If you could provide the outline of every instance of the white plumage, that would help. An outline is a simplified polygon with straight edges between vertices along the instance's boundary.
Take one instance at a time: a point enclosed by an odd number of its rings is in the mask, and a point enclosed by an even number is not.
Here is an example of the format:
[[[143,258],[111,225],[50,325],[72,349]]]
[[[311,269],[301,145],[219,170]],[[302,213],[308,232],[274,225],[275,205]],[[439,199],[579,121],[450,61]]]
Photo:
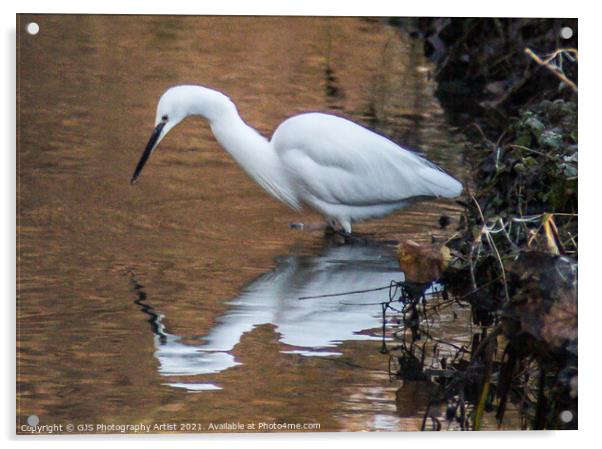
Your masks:
[[[412,152],[402,148],[388,139],[344,118],[322,113],[306,113],[289,118],[278,127],[269,142],[241,119],[233,102],[222,93],[200,86],[175,86],[164,93],[158,104],[154,131],[132,178],[132,183],[136,181],[147,159],[167,132],[187,116],[198,115],[207,119],[218,142],[258,184],[275,197],[298,211],[304,204],[323,215],[331,227],[350,233],[352,222],[386,215],[409,204],[412,200],[422,197],[457,197],[462,191],[462,184],[432,163]]]

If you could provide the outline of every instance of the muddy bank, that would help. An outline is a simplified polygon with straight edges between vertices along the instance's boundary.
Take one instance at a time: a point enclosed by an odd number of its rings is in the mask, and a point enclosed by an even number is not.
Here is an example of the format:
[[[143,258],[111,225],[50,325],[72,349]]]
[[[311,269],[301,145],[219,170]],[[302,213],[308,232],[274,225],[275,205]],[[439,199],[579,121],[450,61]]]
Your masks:
[[[403,379],[418,379],[433,385],[422,428],[439,430],[445,422],[458,424],[461,429],[481,429],[486,412],[492,412],[501,427],[508,410],[517,414],[524,429],[577,429],[577,312],[578,222],[577,45],[577,21],[561,19],[428,19],[400,20],[399,29],[423,40],[425,50],[436,62],[437,95],[453,122],[461,124],[469,140],[474,182],[461,198],[465,208],[461,223],[446,243],[451,256],[442,280],[451,296],[429,298],[422,289],[408,290],[407,301],[400,314],[402,336],[394,374]],[[433,315],[442,307],[470,307],[473,325],[470,348],[439,340],[425,323],[433,323]],[[445,358],[440,356],[441,347],[448,347]]]

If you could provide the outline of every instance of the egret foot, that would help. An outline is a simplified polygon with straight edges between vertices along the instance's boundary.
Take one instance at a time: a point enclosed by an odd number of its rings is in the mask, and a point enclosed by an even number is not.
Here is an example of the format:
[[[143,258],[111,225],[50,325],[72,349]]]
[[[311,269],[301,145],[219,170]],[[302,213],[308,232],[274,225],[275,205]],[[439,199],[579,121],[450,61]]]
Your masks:
[[[345,244],[365,244],[369,241],[366,238],[360,237],[354,234],[349,233],[343,230],[333,230],[331,235],[335,235],[341,237],[342,237],[343,240]]]

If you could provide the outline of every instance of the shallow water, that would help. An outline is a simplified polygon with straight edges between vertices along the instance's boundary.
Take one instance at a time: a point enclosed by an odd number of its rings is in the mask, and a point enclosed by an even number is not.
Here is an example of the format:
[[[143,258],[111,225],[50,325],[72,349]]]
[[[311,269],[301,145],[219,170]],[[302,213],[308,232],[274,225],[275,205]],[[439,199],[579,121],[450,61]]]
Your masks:
[[[18,32],[18,330],[17,425],[35,413],[43,424],[191,424],[175,430],[209,430],[209,423],[318,423],[321,430],[419,430],[428,395],[416,388],[388,379],[387,358],[380,353],[381,306],[388,291],[299,300],[303,297],[381,287],[403,279],[391,245],[380,243],[342,246],[320,234],[290,229],[290,222],[319,223],[321,218],[309,212],[296,213],[265,194],[215,142],[205,122],[190,118],[169,134],[149,161],[139,183],[130,187],[129,179],[152,129],[157,99],[167,86],[186,83],[204,84],[222,90],[235,101],[243,118],[267,137],[283,119],[303,111],[333,111],[361,123],[410,148],[419,150],[455,175],[463,179],[462,137],[447,121],[433,94],[432,65],[422,57],[421,45],[380,21],[355,18],[290,18],[74,16],[20,16],[19,28],[34,20],[41,26],[38,36]],[[436,223],[442,212],[457,220],[457,206],[446,201],[421,203],[385,219],[361,224],[354,228],[376,242],[404,239],[429,242],[432,235],[444,235]],[[465,329],[466,319],[448,325],[451,333]]]

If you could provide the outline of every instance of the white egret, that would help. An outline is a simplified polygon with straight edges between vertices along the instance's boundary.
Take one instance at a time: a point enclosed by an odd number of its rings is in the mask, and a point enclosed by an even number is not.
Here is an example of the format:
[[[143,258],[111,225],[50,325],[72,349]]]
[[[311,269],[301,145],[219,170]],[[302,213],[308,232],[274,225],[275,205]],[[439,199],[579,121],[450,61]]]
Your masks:
[[[333,229],[350,235],[353,222],[384,216],[408,205],[414,200],[426,197],[457,197],[462,191],[462,184],[434,164],[412,152],[402,148],[388,139],[346,119],[323,113],[304,113],[285,120],[276,130],[269,141],[242,120],[233,102],[224,94],[202,86],[183,85],[170,88],[163,94],[158,103],[154,130],[130,182],[135,183],[151,153],[170,130],[188,116],[200,116],[208,120],[213,134],[219,143],[258,184],[274,197],[298,211],[304,204],[321,214]]]

